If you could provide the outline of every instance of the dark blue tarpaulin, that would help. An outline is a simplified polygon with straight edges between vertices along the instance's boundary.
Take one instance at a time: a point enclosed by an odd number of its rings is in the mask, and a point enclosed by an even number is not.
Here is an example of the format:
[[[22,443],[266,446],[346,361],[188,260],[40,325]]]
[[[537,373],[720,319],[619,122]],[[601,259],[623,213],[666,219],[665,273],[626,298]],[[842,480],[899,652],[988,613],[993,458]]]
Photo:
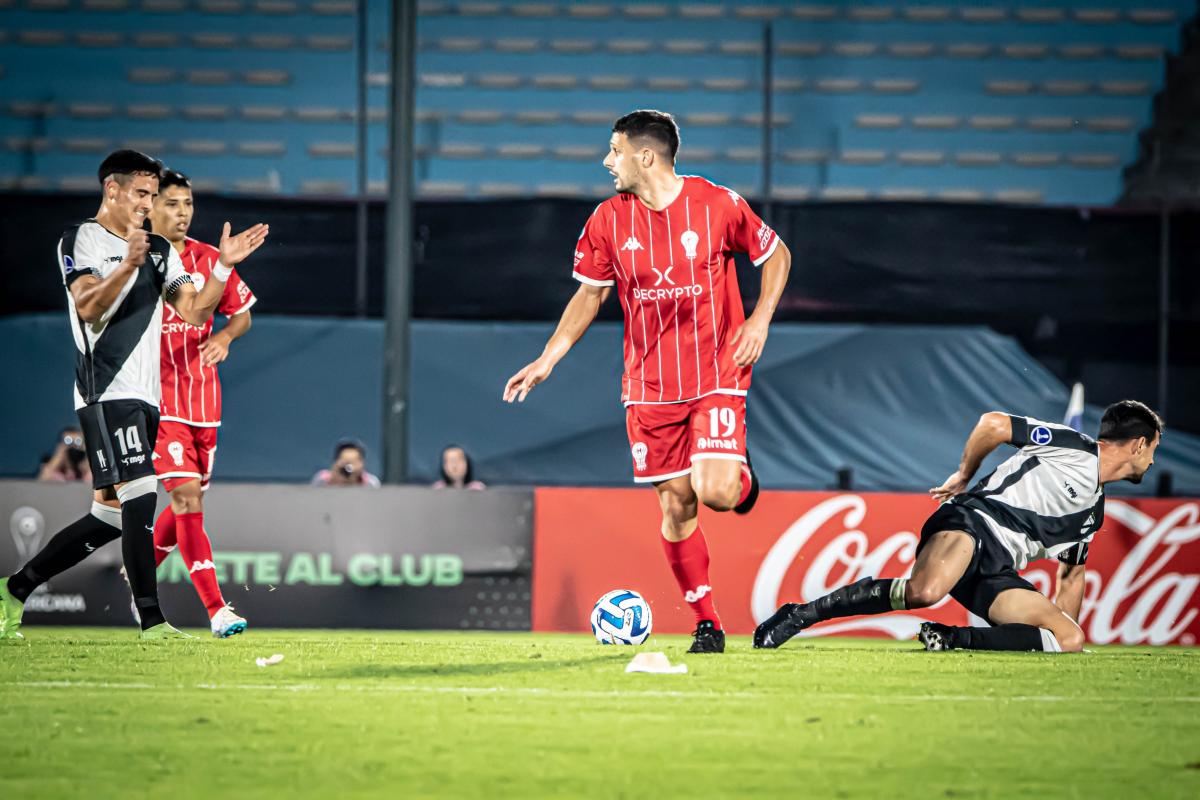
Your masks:
[[[763,484],[775,488],[827,488],[840,468],[852,469],[856,488],[867,490],[922,490],[941,481],[956,468],[965,438],[982,412],[1000,410],[1062,422],[1069,390],[1011,339],[983,328],[782,324],[773,327],[762,361],[756,368],[748,404],[750,447]],[[507,406],[499,400],[505,379],[540,353],[552,325],[416,322],[412,330],[411,469],[416,479],[433,480],[441,446],[461,443],[474,458],[478,477],[490,483],[560,485],[626,485],[632,476],[620,395],[621,335],[619,324],[598,323],[524,404]],[[383,331],[381,322],[262,316],[222,366],[226,422],[221,430],[215,479],[303,480],[328,463],[333,442],[344,435],[365,441],[375,466],[381,448]],[[71,419],[72,346],[65,313],[0,319],[0,370],[6,377],[0,475],[31,475],[62,424]],[[1200,438],[1169,430],[1154,469],[1173,472],[1176,493],[1200,495]],[[1088,405],[1083,428],[1094,435],[1102,409]],[[1153,472],[1140,493],[1154,490]]]

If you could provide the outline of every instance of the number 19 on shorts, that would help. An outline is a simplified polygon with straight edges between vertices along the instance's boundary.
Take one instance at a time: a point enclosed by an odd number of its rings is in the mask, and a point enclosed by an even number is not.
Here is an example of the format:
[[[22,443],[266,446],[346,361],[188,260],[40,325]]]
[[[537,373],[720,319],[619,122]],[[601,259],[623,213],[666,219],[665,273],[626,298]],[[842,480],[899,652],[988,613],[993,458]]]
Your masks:
[[[711,408],[708,413],[710,426],[710,437],[723,439],[732,436],[737,425],[737,416],[733,408],[727,407]]]

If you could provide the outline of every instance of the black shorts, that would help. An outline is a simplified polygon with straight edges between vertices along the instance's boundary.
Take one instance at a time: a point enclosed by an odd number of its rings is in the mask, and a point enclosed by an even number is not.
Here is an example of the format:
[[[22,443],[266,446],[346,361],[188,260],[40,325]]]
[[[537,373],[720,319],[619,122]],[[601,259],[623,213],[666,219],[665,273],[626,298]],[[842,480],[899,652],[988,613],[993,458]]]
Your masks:
[[[121,399],[91,404],[77,410],[93,478],[93,488],[101,489],[156,474],[152,459],[156,441],[159,421],[158,409],[141,400]]]
[[[951,530],[964,531],[975,540],[975,550],[971,561],[962,577],[950,592],[950,596],[975,615],[993,623],[987,612],[999,594],[1008,589],[1025,589],[1037,591],[1036,587],[1019,575],[1008,552],[1002,547],[988,528],[986,522],[970,509],[951,503],[944,503],[931,516],[922,528],[918,554],[929,538],[938,532]]]

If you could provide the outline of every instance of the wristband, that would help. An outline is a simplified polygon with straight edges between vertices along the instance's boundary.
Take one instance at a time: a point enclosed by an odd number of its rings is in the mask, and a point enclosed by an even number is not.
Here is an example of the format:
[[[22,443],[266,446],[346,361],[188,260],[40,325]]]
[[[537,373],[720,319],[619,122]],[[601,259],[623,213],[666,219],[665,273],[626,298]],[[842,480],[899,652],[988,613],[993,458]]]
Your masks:
[[[232,273],[232,267],[227,267],[219,261],[212,267],[212,277],[222,282],[227,282]]]

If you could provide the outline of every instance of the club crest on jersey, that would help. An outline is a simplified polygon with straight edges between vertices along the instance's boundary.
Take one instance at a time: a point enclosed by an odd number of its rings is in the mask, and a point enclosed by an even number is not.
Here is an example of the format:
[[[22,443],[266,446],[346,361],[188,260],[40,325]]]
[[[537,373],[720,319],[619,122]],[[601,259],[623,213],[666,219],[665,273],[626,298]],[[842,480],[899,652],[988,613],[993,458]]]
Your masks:
[[[635,236],[631,235],[620,249],[624,251],[631,251],[642,250],[644,248]]]
[[[648,446],[643,442],[637,442],[632,445],[631,450],[632,455],[635,462],[635,466],[638,471],[645,471],[647,467]]]
[[[691,230],[685,230],[680,237],[680,241],[685,249],[685,254],[688,259],[695,259],[697,256],[697,248],[699,237],[697,233]]]
[[[159,253],[151,253],[150,256],[151,261],[157,271],[161,272],[164,271],[163,258]]]
[[[1045,426],[1037,426],[1030,432],[1030,441],[1037,445],[1042,446],[1048,445],[1052,440],[1052,435],[1050,430]]]
[[[206,283],[206,279],[204,275],[198,272],[194,273],[190,273],[192,282],[197,292],[201,291]]]

